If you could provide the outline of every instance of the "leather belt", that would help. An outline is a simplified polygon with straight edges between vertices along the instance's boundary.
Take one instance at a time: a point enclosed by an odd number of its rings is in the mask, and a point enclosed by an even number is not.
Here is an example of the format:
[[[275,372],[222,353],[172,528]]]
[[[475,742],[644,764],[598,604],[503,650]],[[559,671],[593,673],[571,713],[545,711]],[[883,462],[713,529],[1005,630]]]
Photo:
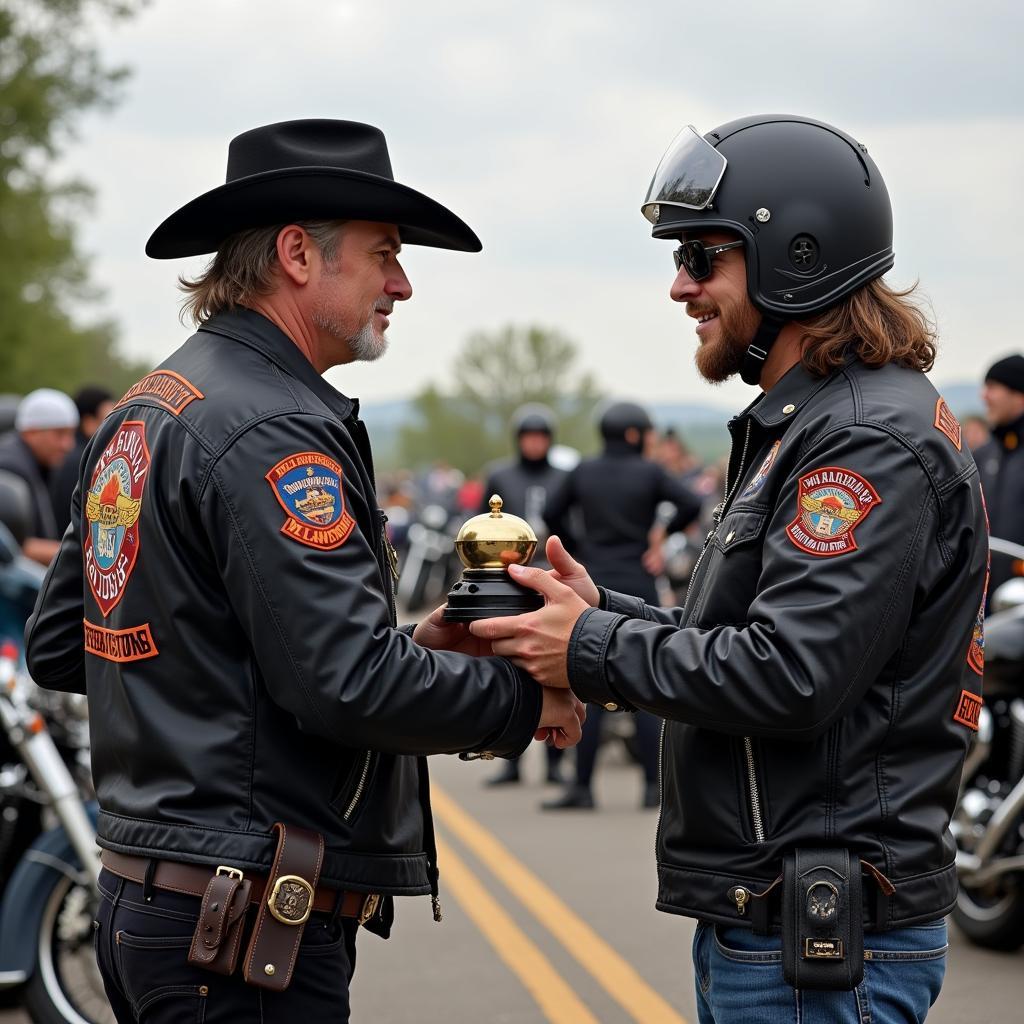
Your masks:
[[[102,865],[115,875],[144,886],[152,863],[156,863],[148,882],[157,888],[203,898],[213,873],[243,875],[240,869],[224,866],[214,869],[200,865],[168,860],[154,860],[104,849],[100,852]],[[378,895],[318,887],[311,908],[314,912],[332,913],[340,898],[340,916],[365,920],[372,916],[380,900]],[[266,876],[256,876],[245,873],[244,878],[250,882],[249,903],[262,904],[267,886]]]

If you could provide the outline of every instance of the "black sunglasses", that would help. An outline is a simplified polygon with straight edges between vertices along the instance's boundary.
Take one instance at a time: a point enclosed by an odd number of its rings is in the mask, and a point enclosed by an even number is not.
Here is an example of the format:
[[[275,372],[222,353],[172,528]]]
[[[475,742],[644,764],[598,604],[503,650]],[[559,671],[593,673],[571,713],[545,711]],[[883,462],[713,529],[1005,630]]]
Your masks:
[[[713,259],[722,253],[745,245],[743,240],[716,245],[706,245],[702,240],[691,240],[682,243],[673,253],[676,271],[684,269],[694,282],[699,282],[711,276]]]

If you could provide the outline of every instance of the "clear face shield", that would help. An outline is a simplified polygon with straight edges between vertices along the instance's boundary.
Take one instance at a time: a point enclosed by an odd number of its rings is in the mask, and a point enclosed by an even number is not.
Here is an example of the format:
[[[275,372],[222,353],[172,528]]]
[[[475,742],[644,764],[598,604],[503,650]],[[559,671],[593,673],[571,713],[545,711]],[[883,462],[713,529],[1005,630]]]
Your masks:
[[[657,167],[641,209],[645,218],[653,224],[658,223],[661,206],[673,206],[699,211],[709,207],[725,172],[727,164],[725,157],[702,137],[690,124],[676,136]]]

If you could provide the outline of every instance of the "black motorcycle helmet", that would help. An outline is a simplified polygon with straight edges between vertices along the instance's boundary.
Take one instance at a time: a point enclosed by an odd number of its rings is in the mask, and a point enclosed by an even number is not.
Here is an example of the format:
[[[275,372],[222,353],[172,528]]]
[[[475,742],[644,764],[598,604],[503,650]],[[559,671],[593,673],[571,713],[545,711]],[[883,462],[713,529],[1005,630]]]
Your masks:
[[[762,327],[749,349],[742,379],[757,384],[763,362],[781,327],[792,319],[825,311],[893,266],[891,206],[886,186],[866,147],[833,126],[807,118],[787,115],[759,115],[728,122],[701,137],[691,126],[680,132],[657,168],[641,210],[652,225],[655,238],[678,238],[687,233],[716,227],[738,233],[744,242],[749,299],[763,314]]]
[[[528,403],[518,408],[513,414],[511,423],[514,436],[518,437],[524,433],[531,432],[541,432],[553,437],[555,432],[556,418],[551,409],[540,403]]]
[[[623,401],[611,404],[604,409],[599,418],[599,426],[600,432],[605,441],[624,440],[628,430],[635,429],[639,432],[640,440],[634,447],[639,451],[643,446],[643,436],[648,430],[653,429],[653,422],[645,409],[636,403]]]

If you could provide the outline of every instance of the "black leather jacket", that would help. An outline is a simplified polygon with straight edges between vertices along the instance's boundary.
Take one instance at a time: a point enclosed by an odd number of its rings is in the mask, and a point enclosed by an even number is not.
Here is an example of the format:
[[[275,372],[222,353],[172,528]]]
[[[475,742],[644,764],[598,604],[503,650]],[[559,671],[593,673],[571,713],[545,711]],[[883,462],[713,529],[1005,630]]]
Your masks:
[[[270,320],[245,309],[215,317],[122,400],[86,451],[73,519],[26,631],[28,666],[39,685],[88,692],[101,846],[121,852],[266,870],[273,857],[272,825],[277,819],[325,834],[324,884],[392,894],[426,894],[435,880],[425,758],[411,755],[479,751],[515,756],[527,746],[540,716],[541,688],[505,660],[426,651],[395,627],[392,567],[375,496],[368,441],[354,402],[332,389]]]
[[[663,808],[657,835],[660,909],[732,924],[750,923],[751,915],[734,901],[737,888],[761,894],[780,873],[782,854],[794,847],[849,847],[891,879],[897,890],[872,925],[882,930],[939,917],[955,902],[954,843],[948,828],[978,702],[982,647],[979,617],[986,572],[987,536],[977,470],[946,407],[923,374],[894,366],[871,370],[853,360],[826,379],[815,379],[798,366],[729,425],[734,439],[727,493],[682,609],[664,610],[606,591],[600,608],[586,611],[575,628],[569,652],[570,683],[581,698],[646,710],[663,717]]]
[[[1024,545],[1024,417],[1022,417],[1012,423],[993,428],[991,439],[974,452],[986,500],[992,536]],[[993,553],[989,594],[1014,575],[1012,561],[1007,555]]]

